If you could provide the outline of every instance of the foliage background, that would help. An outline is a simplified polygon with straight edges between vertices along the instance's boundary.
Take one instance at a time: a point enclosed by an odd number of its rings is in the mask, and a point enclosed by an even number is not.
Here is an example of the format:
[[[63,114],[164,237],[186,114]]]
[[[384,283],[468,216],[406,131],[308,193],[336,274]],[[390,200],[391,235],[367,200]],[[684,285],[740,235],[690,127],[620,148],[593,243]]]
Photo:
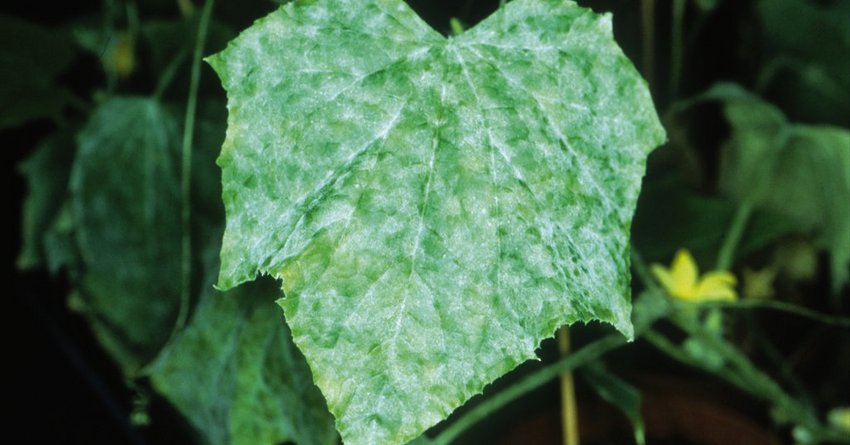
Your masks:
[[[671,112],[683,99],[695,97],[720,81],[736,82],[774,104],[793,122],[850,127],[850,54],[848,50],[849,13],[844,0],[809,2],[831,12],[824,16],[802,14],[792,9],[794,0],[777,0],[775,9],[765,12],[756,0],[687,1],[684,16],[686,35],[678,40],[672,30],[674,1],[654,1],[656,8],[651,57],[645,50],[639,2],[628,0],[587,0],[579,3],[615,13],[615,33],[622,47],[652,84],[654,96],[669,132],[671,144],[652,155],[635,226],[635,243],[648,260],[666,263],[678,247],[690,247],[700,264],[711,264],[736,209],[723,190],[721,151],[735,131],[726,121],[721,101],[704,100],[681,115]],[[171,406],[143,386],[128,388],[120,370],[99,346],[85,320],[67,309],[67,282],[42,270],[20,272],[14,264],[21,246],[18,210],[28,190],[16,167],[56,125],[44,117],[2,130],[12,210],[6,265],[14,283],[13,303],[3,311],[9,373],[3,384],[15,410],[10,425],[33,443],[187,443],[193,437],[190,429]],[[849,365],[835,359],[850,354],[848,332],[785,313],[754,312],[735,315],[733,330],[740,345],[774,376],[787,370],[768,366],[773,362],[790,366],[821,411],[850,401]],[[705,373],[677,365],[641,341],[611,357],[610,368],[627,370],[624,375],[664,403],[678,402],[704,416],[730,416],[760,435],[766,430],[787,441],[790,430],[772,430],[769,414],[761,403]],[[830,239],[820,241],[809,226],[774,224],[784,220],[768,212],[755,215],[739,251],[742,264],[758,269],[777,257],[810,259],[813,245],[835,248]],[[836,269],[826,251],[814,249],[814,267],[806,281],[786,277],[777,286],[782,298],[825,313],[850,315],[846,285],[835,290]],[[526,397],[522,405],[500,412],[492,424],[513,418],[511,429],[471,432],[484,443],[498,437],[557,437],[557,387],[554,383]],[[3,5],[3,12],[54,28],[81,22],[103,10],[101,2],[63,2],[34,9],[21,3]],[[472,23],[488,15],[499,2],[430,2],[423,0],[410,2],[430,24],[448,32],[450,16]],[[96,55],[77,51],[69,69],[59,74],[58,81],[83,98],[109,82]],[[580,408],[586,430],[614,430],[604,439],[616,442],[630,435],[628,424],[580,383]],[[238,5],[220,0],[214,15],[236,32],[275,6],[271,1],[256,0]],[[138,59],[145,68],[118,82],[120,92],[149,94],[156,80],[150,67],[156,55],[143,49]],[[139,3],[140,17],[176,19],[180,16],[174,2],[162,0]],[[184,100],[189,76],[180,71],[169,93],[176,101]],[[204,66],[204,95],[223,97],[210,70]],[[134,415],[152,418],[151,426],[137,429],[131,421]],[[592,328],[577,332],[577,344],[595,335]],[[544,346],[543,358],[557,355],[552,344]],[[690,395],[683,400],[665,397],[676,393]],[[832,208],[829,193],[820,205]],[[681,59],[677,58],[676,41],[681,41]],[[803,193],[800,199],[813,198],[815,194]],[[683,438],[673,435],[670,444]],[[804,186],[791,184],[791,191]]]

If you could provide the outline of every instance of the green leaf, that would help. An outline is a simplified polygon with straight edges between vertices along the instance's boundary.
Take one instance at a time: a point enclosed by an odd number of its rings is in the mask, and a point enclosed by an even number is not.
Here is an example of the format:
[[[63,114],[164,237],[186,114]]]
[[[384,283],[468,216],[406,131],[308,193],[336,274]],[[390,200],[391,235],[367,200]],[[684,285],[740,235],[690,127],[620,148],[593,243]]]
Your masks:
[[[639,390],[629,383],[609,371],[599,362],[594,362],[581,369],[582,376],[600,397],[622,411],[632,424],[636,443],[640,445],[645,444],[645,431],[641,413],[641,396]]]
[[[229,95],[229,126],[219,163],[223,170],[223,196],[227,217],[218,287],[226,289],[265,273],[281,280],[286,297],[280,300],[296,344],[302,349],[346,443],[401,443],[414,438],[501,375],[533,356],[536,347],[561,324],[602,319],[631,338],[628,255],[628,232],[647,154],[665,139],[645,84],[612,39],[610,16],[600,16],[566,1],[516,0],[461,36],[446,39],[427,26],[401,0],[319,1],[288,3],[244,32],[211,62]]]
[[[225,118],[223,103],[215,101],[200,103],[193,159],[192,223],[197,270],[205,271],[200,281],[200,297],[190,324],[174,341],[169,343],[151,366],[145,369],[155,389],[171,401],[196,428],[206,444],[227,444],[274,445],[292,440],[300,445],[336,443],[337,436],[326,403],[313,383],[306,362],[295,346],[274,302],[278,289],[270,281],[244,286],[224,294],[212,291],[218,268],[218,254],[222,232],[223,212],[220,195],[220,175],[214,161],[224,138]]]
[[[41,142],[32,155],[20,164],[19,171],[27,178],[28,192],[22,210],[22,249],[17,260],[17,266],[25,269],[42,265],[45,256],[44,236],[57,217],[65,201],[71,164],[75,153],[75,146],[71,132],[62,132],[51,136]]]
[[[757,4],[757,11],[762,24],[762,45],[769,58],[761,73],[761,87],[767,87],[770,99],[775,99],[794,121],[798,121],[850,126],[850,63],[846,62],[850,50],[850,2],[844,1],[821,2],[809,0],[759,0]]]
[[[179,166],[177,159],[178,129],[175,117],[154,100],[143,98],[114,98],[100,105],[78,136],[78,155],[71,174],[72,207],[76,239],[82,263],[81,296],[86,305],[85,310],[102,342],[129,374],[152,358],[166,340],[173,325],[178,303],[180,275]]]
[[[65,96],[63,91],[53,80],[66,69],[74,57],[74,48],[64,31],[46,28],[0,13],[0,129],[15,126],[31,120],[45,117],[58,118],[65,103]]]
[[[724,239],[739,204],[731,197],[706,195],[695,192],[677,175],[644,185],[639,199],[632,229],[632,242],[647,261],[667,262],[680,248],[688,248],[700,264],[708,264],[716,261],[717,249]],[[741,258],[761,249],[783,236],[796,231],[794,224],[772,212],[760,210],[753,213],[735,255]]]
[[[75,238],[74,227],[74,219],[71,207],[71,199],[66,199],[58,211],[52,223],[43,235],[44,259],[48,270],[54,274],[65,267],[73,280],[80,273],[79,266],[80,262],[79,251]]]
[[[188,327],[162,354],[149,371],[154,388],[168,398],[184,414],[203,436],[204,442],[214,445],[274,445],[289,441],[303,445],[336,443],[336,433],[333,427],[333,420],[319,391],[313,384],[306,362],[295,346],[274,302],[278,290],[274,283],[265,282],[241,287],[225,294],[212,291],[205,292]]]
[[[798,230],[812,234],[818,247],[831,253],[832,290],[837,291],[850,280],[850,131],[837,127],[790,124],[780,110],[733,85],[719,85],[705,94],[703,98],[721,101],[732,131],[731,138],[724,150],[721,168],[720,186],[725,192],[741,201],[750,201],[759,207],[770,210],[795,222]]]

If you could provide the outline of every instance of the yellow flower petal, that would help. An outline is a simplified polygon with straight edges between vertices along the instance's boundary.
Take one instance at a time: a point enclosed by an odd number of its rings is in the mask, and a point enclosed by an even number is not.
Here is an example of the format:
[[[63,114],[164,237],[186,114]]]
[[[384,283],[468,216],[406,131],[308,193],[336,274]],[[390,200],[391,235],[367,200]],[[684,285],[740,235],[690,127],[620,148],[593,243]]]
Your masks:
[[[672,286],[668,291],[674,296],[685,299],[690,299],[695,298],[698,275],[698,268],[690,252],[686,249],[680,249],[674,258],[671,268],[672,276],[674,281]]]
[[[703,282],[709,281],[711,282],[733,287],[737,284],[737,279],[734,274],[727,271],[710,271],[703,275],[700,281]]]
[[[697,302],[717,300],[734,300],[738,297],[734,288],[737,282],[736,277],[731,273],[724,271],[711,271],[700,277],[698,267],[691,253],[686,249],[681,249],[676,253],[670,269],[656,263],[651,266],[652,273],[668,294],[672,297],[692,302]]]
[[[698,284],[696,291],[696,300],[700,301],[723,300],[732,301],[738,298],[734,287],[737,281],[734,275],[725,271],[713,271],[705,274]]]
[[[657,280],[665,290],[669,292],[670,290],[674,288],[675,282],[670,270],[662,265],[656,263],[651,265],[651,271]]]

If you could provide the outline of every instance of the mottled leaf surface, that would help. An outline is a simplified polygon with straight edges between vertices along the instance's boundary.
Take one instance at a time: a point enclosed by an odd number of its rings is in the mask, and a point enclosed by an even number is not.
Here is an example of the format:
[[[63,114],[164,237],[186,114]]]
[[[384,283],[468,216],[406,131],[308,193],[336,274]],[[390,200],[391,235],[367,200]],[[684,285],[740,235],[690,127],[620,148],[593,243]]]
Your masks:
[[[218,257],[224,218],[221,200],[220,171],[214,164],[224,136],[226,114],[223,102],[208,101],[200,103],[193,159],[192,219],[195,256],[200,295],[189,325],[165,347],[152,365],[145,370],[156,390],[170,400],[198,431],[203,443],[214,445],[273,445],[292,442],[302,445],[330,445],[338,442],[332,418],[302,355],[292,342],[291,335],[274,302],[280,292],[272,280],[249,284],[225,293],[212,289],[219,270]]]
[[[265,273],[281,279],[285,297],[280,300],[296,344],[304,353],[346,444],[402,443],[419,435],[498,377],[533,356],[538,343],[565,322],[603,320],[631,337],[627,236],[647,153],[665,139],[645,84],[612,39],[610,16],[599,16],[568,1],[516,0],[463,35],[446,39],[424,24],[402,0],[320,1],[291,3],[254,24],[211,61],[228,93],[229,125],[221,157],[227,224],[222,247],[219,286],[226,289]]]
[[[209,289],[202,297],[190,324],[177,340],[167,347],[149,371],[154,388],[178,407],[203,436],[204,442],[213,445],[274,445],[290,441],[303,445],[333,445],[337,437],[324,400],[312,381],[306,362],[296,347],[274,301],[279,291],[273,283],[266,282],[242,286],[224,294]]]
[[[180,256],[178,129],[176,118],[152,98],[117,97],[99,106],[78,136],[78,152],[70,177],[71,203],[74,231],[81,262],[80,296],[85,304],[84,310],[90,318],[100,339],[127,372],[131,372],[155,356],[171,331],[179,302]]]

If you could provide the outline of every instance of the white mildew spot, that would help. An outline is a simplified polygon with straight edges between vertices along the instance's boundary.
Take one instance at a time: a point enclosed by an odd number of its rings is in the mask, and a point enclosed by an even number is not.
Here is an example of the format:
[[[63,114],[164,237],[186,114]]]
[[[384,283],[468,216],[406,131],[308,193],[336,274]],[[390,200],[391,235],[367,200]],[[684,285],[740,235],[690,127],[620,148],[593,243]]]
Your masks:
[[[346,444],[401,444],[415,437],[526,358],[560,324],[601,319],[630,336],[627,258],[628,229],[648,151],[665,138],[643,82],[614,42],[603,18],[564,0],[516,0],[462,35],[447,39],[430,29],[400,0],[318,0],[290,3],[248,29],[211,62],[227,84],[230,123],[221,161],[228,224],[222,249],[221,287],[231,287],[265,272],[281,278],[287,298],[280,300],[295,341],[306,357]]]

